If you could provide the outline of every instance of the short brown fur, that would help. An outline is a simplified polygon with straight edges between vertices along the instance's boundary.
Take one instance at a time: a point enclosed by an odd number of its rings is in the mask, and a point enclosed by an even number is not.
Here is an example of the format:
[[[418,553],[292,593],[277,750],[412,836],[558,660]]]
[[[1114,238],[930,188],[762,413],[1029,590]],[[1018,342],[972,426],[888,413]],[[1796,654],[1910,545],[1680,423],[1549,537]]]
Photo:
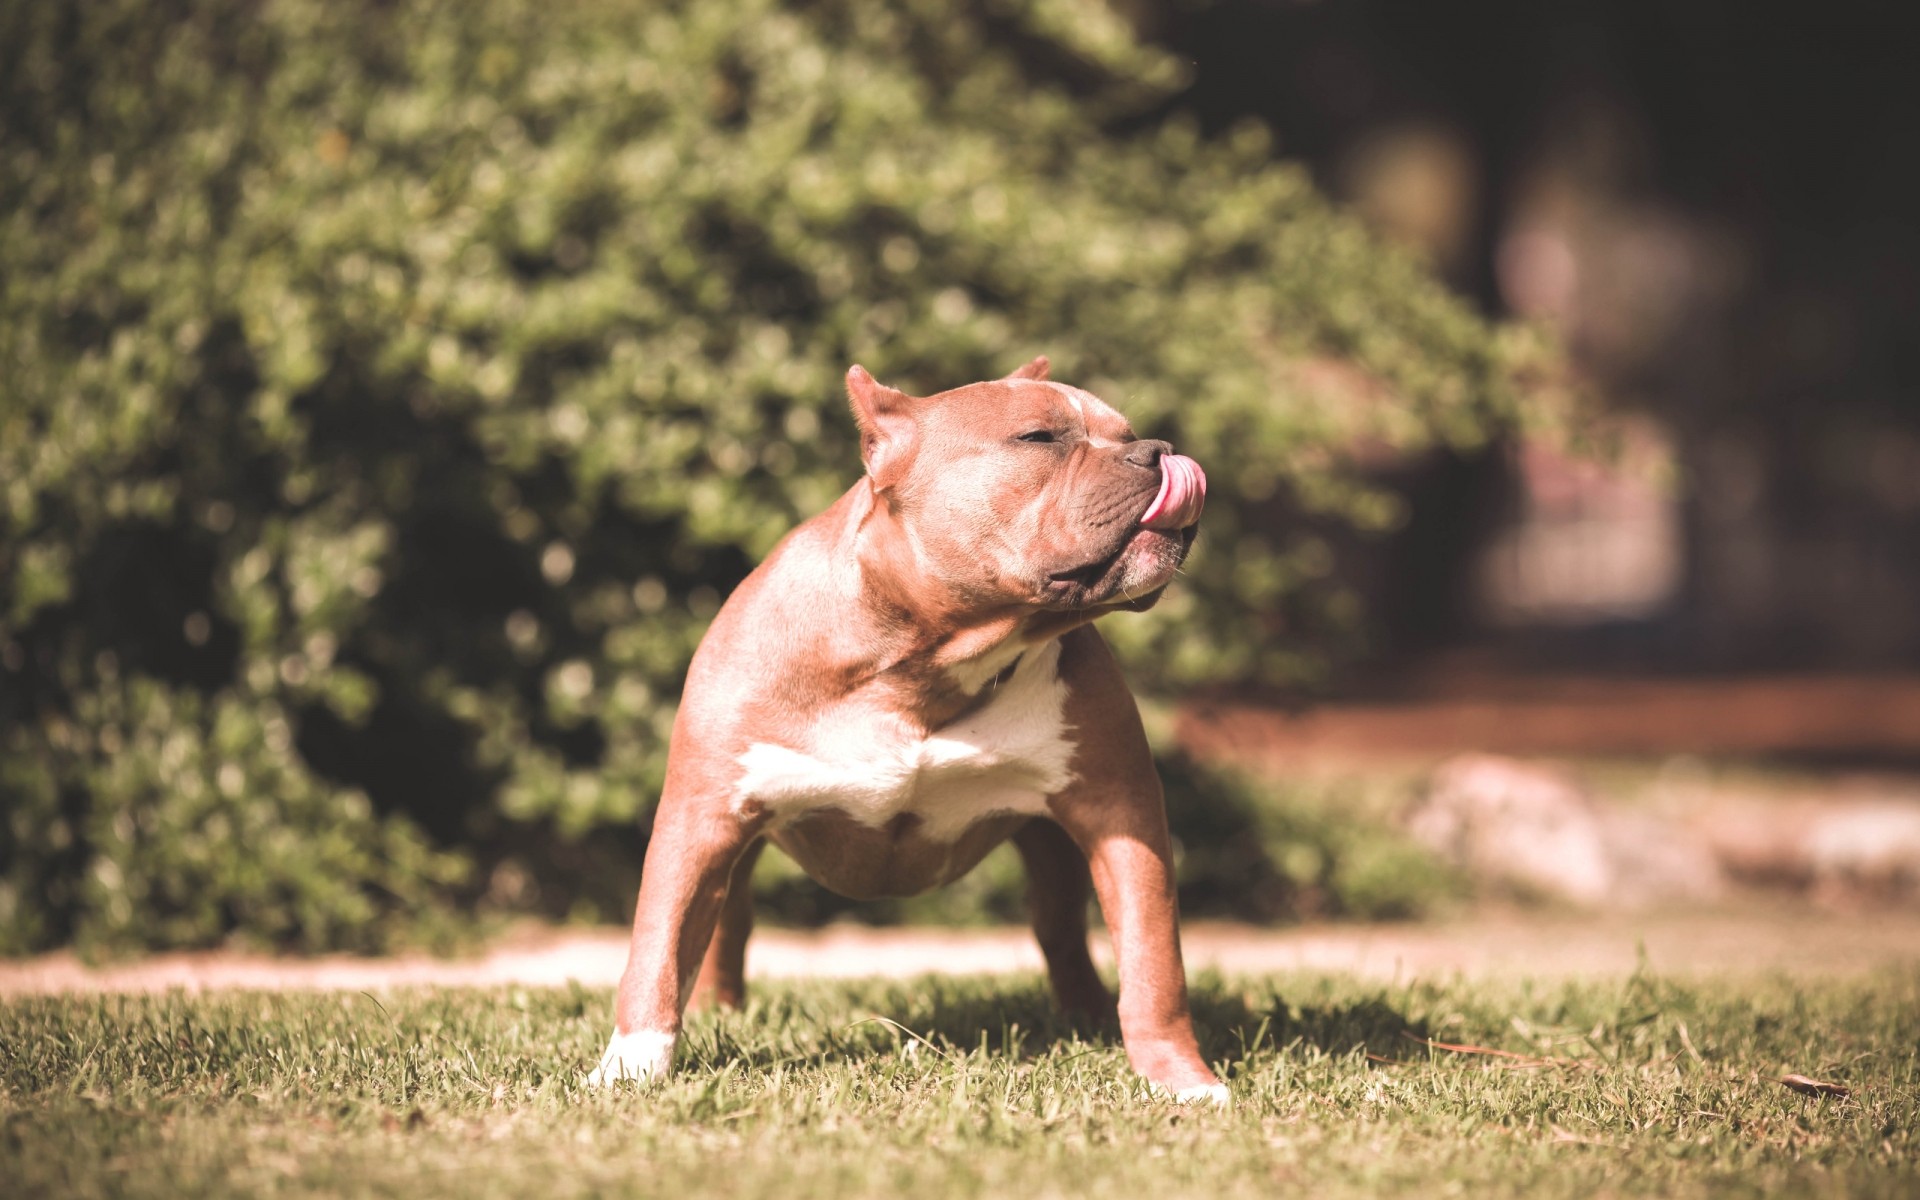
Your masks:
[[[1173,1093],[1218,1087],[1194,1039],[1179,943],[1171,850],[1160,785],[1133,701],[1110,652],[1090,622],[1112,610],[1150,606],[1184,557],[1195,532],[1145,530],[1139,520],[1158,489],[1162,443],[1141,443],[1121,416],[1092,397],[1049,384],[1044,357],[1001,379],[918,399],[879,384],[858,366],[847,377],[869,473],[828,510],[799,526],[731,596],[695,655],[675,729],[616,1008],[617,1032],[677,1033],[688,1001],[740,1004],[752,914],[746,885],[760,848],[771,840],[824,885],[854,897],[911,894],[952,880],[1011,838],[1030,876],[1029,911],[1061,1007],[1098,1018],[1117,1015],[1130,1061],[1144,1077]],[[998,678],[970,691],[965,671],[1011,650],[1024,653],[1058,639],[1064,725],[1072,737],[1070,781],[1045,799],[1045,816],[986,811],[952,840],[933,840],[907,814],[874,827],[830,805],[780,818],[735,789],[750,745],[799,746],[818,723],[875,714],[930,735],[989,702]],[[1116,1005],[1087,956],[1086,898],[1095,893],[1113,938],[1121,985]]]

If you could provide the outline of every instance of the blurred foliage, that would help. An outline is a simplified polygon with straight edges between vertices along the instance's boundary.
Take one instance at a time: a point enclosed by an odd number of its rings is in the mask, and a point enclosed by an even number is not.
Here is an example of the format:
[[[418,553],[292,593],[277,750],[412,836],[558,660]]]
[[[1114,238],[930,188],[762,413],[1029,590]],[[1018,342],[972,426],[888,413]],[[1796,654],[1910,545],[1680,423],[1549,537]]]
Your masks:
[[[1216,501],[1189,576],[1153,614],[1107,627],[1140,681],[1150,686],[1309,677],[1358,627],[1323,540],[1276,506],[1336,527],[1391,528],[1397,502],[1348,469],[1350,450],[1471,444],[1516,415],[1513,346],[1320,197],[1255,127],[1218,141],[1150,112],[1180,84],[1180,65],[1141,43],[1097,0],[1013,3],[540,0],[378,4],[358,0],[102,0],[82,5],[0,4],[0,788],[0,947],[204,943],[237,929],[301,946],[385,945],[397,916],[480,893],[502,863],[575,899],[597,854],[630,861],[657,785],[683,667],[724,594],[787,528],[843,491],[858,466],[839,381],[851,360],[921,392],[1000,374],[1036,353],[1208,465]]]
[[[1182,912],[1186,915],[1226,917],[1257,921],[1339,918],[1397,920],[1430,916],[1466,895],[1466,881],[1400,830],[1399,816],[1419,789],[1419,778],[1385,773],[1294,776],[1283,780],[1206,766],[1174,751],[1158,757],[1176,847]]]

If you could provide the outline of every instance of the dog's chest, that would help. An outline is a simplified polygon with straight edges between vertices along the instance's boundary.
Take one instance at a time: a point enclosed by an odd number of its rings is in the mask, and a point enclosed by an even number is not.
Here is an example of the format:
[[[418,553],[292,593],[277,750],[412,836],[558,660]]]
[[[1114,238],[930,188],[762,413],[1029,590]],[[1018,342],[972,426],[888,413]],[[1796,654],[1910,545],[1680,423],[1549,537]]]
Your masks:
[[[917,734],[887,714],[841,709],[824,714],[801,746],[754,742],[738,760],[742,771],[733,791],[735,807],[759,806],[780,824],[817,811],[834,810],[877,829],[906,814],[918,819],[917,833],[936,842],[953,839],[978,820],[997,815],[1044,813],[1046,797],[1060,791],[1071,779],[1070,762],[1074,748],[1064,717],[1066,686],[1057,674],[1058,644],[1054,643],[1028,653],[978,710],[930,734]]]

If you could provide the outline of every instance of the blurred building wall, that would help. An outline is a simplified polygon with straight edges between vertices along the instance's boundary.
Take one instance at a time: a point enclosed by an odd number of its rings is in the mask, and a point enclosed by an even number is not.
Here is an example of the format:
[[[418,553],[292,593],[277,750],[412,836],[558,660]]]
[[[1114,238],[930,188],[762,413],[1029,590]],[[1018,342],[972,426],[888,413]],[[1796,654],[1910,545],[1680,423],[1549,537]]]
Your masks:
[[[1907,116],[1920,100],[1893,7],[1844,3],[1791,13],[1725,2],[1423,3],[1417,0],[1236,0],[1200,8],[1141,6],[1142,24],[1195,61],[1195,84],[1178,102],[1215,129],[1252,115],[1274,125],[1282,151],[1309,161],[1325,184],[1431,259],[1489,310],[1550,323],[1625,422],[1627,451],[1597,473],[1528,445],[1438,472],[1416,501],[1447,506],[1433,486],[1504,495],[1504,504],[1448,552],[1471,559],[1470,569],[1427,568],[1435,587],[1461,579],[1473,594],[1447,610],[1447,628],[1417,630],[1399,640],[1410,649],[1516,627],[1647,624],[1666,658],[1698,666],[1920,666],[1920,219],[1920,169]]]

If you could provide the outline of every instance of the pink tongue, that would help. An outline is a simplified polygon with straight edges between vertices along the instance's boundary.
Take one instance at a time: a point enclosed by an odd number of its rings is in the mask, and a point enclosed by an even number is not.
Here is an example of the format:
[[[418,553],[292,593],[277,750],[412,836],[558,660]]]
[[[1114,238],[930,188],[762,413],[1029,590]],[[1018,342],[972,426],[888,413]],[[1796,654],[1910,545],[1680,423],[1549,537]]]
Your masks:
[[[1205,475],[1197,463],[1189,457],[1168,454],[1159,459],[1162,476],[1160,491],[1139,522],[1146,528],[1169,530],[1183,529],[1196,523],[1204,507],[1206,491]]]

